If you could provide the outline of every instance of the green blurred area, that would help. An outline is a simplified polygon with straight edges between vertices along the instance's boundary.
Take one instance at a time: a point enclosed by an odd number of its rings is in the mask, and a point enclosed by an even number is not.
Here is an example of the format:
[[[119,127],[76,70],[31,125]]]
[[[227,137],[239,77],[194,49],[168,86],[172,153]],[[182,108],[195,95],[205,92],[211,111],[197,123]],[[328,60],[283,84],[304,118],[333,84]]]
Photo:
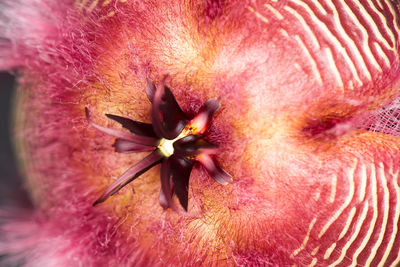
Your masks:
[[[26,207],[29,203],[27,195],[24,190],[23,185],[13,149],[11,140],[12,140],[11,132],[12,118],[11,116],[13,107],[13,98],[15,86],[15,76],[9,73],[4,72],[0,72],[0,206],[22,206]]]

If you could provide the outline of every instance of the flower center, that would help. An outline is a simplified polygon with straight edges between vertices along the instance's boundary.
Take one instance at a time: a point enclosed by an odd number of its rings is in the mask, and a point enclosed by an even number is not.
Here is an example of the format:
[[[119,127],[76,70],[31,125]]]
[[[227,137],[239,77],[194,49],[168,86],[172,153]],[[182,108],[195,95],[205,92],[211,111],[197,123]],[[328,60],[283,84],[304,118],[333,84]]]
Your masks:
[[[170,157],[172,154],[173,156],[174,150],[173,143],[178,140],[183,138],[191,134],[191,131],[189,130],[185,127],[182,131],[176,138],[172,140],[163,138],[157,147],[165,157]]]

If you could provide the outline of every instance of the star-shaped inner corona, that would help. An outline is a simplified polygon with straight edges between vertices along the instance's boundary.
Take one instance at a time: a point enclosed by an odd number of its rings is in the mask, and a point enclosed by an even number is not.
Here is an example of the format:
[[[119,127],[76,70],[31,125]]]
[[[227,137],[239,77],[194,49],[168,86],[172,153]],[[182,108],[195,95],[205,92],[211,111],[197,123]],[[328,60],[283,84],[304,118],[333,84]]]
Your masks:
[[[187,212],[188,202],[188,192],[190,173],[195,163],[200,163],[214,180],[221,184],[233,183],[230,175],[220,167],[215,157],[218,150],[217,146],[208,142],[203,135],[210,125],[211,119],[220,106],[220,99],[212,98],[205,102],[195,117],[190,120],[181,109],[170,89],[166,85],[157,86],[149,79],[145,91],[152,105],[151,114],[152,124],[140,122],[116,115],[106,114],[107,117],[121,124],[129,133],[101,126],[91,121],[89,111],[86,107],[86,116],[90,125],[105,133],[116,137],[114,145],[116,152],[125,153],[153,151],[126,171],[109,186],[93,205],[103,202],[139,176],[157,164],[161,163],[161,188],[159,199],[161,206],[165,209],[170,208],[178,210],[173,201],[174,193],[183,208]]]

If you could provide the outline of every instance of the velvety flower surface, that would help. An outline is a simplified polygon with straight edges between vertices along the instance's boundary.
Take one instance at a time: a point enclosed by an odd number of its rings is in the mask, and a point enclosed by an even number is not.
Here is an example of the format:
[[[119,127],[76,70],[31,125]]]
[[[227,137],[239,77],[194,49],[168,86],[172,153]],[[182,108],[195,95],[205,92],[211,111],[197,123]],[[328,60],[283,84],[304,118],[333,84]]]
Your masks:
[[[33,205],[0,207],[0,255],[0,266],[230,266],[398,266],[400,262],[400,123],[400,6],[398,1],[295,0],[0,0],[0,69],[16,73],[13,136],[26,190]],[[223,169],[233,176],[234,183],[222,187],[230,178]],[[84,111],[90,107],[89,124]],[[106,200],[93,208],[93,202]]]
[[[176,194],[183,208],[187,212],[188,202],[188,191],[190,174],[195,161],[200,162],[214,180],[221,184],[232,183],[231,176],[220,167],[214,156],[217,152],[217,147],[206,141],[202,135],[208,128],[212,117],[220,106],[220,99],[210,99],[201,107],[197,115],[189,121],[179,106],[169,88],[164,85],[157,87],[149,80],[146,89],[147,96],[152,103],[152,124],[147,124],[111,114],[105,114],[109,118],[118,122],[125,128],[129,130],[131,134],[103,127],[90,121],[88,108],[86,111],[86,117],[91,125],[107,134],[117,137],[114,145],[116,152],[124,153],[139,152],[154,150],[154,151],[129,169],[111,184],[102,195],[94,204],[95,205],[102,202],[155,165],[161,163],[161,190],[159,198],[160,203],[165,209],[170,207],[176,209],[171,197]]]

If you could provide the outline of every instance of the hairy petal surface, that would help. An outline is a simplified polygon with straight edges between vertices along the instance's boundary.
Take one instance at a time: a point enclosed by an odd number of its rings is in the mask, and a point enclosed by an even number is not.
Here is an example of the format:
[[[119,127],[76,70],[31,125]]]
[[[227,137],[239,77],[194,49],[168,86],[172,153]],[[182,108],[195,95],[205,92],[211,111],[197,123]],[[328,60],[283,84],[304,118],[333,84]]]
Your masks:
[[[26,174],[26,187],[35,206],[20,219],[7,214],[0,230],[0,254],[9,254],[7,265],[53,266],[191,266],[195,265],[246,266],[396,266],[400,264],[399,205],[399,113],[400,75],[399,66],[400,14],[398,1],[381,0],[367,1],[290,0],[284,1],[217,0],[81,1],[30,0],[22,1],[3,0],[0,4],[0,68],[18,72],[19,85],[15,105],[17,151]],[[88,105],[95,114],[127,114],[136,121],[152,121],[151,102],[156,102],[156,84],[171,88],[180,107],[191,119],[208,98],[222,96],[221,109],[204,135],[206,140],[220,147],[214,158],[232,175],[233,185],[222,186],[211,180],[207,171],[193,167],[190,177],[189,213],[184,214],[160,207],[157,197],[160,189],[159,169],[155,167],[136,180],[132,190],[123,190],[101,205],[92,208],[92,200],[109,184],[113,174],[119,174],[143,158],[143,154],[116,154],[112,146],[113,138],[104,135],[88,124],[83,112]],[[159,128],[157,137],[175,129],[173,122],[164,130],[163,106],[158,106]],[[164,181],[166,194],[179,196],[170,177]],[[97,116],[96,123],[107,126],[110,121],[104,116]],[[212,172],[215,168],[212,158],[202,159]],[[164,197],[164,206],[171,205],[170,199]]]

